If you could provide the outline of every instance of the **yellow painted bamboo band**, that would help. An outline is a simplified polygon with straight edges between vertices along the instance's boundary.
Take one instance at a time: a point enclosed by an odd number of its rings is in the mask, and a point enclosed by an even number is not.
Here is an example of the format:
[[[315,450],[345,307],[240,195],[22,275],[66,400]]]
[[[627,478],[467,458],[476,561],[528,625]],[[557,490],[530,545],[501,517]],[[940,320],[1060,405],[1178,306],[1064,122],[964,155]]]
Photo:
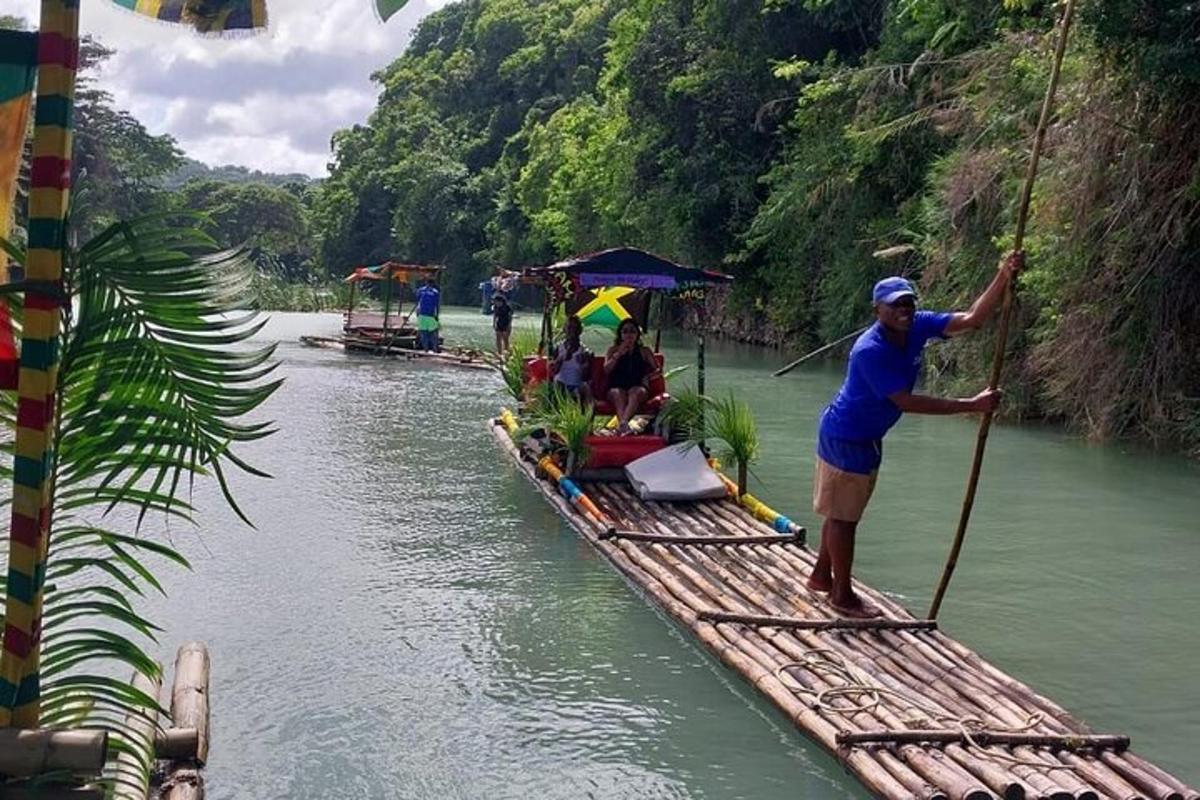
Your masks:
[[[725,486],[731,498],[744,507],[756,518],[770,525],[777,531],[781,533],[793,533],[803,531],[803,528],[761,501],[748,492],[739,496],[737,484],[720,471],[720,463],[715,459],[709,458],[709,464]]]
[[[500,412],[500,419],[502,424],[511,437],[515,434],[519,427],[516,419],[511,410],[507,408],[502,408]]]
[[[26,298],[27,317],[22,339],[14,464],[14,502],[12,510],[3,650],[0,654],[0,725],[35,726],[39,718],[41,624],[48,538],[48,469],[53,448],[50,438],[56,387],[60,319],[56,297],[30,291]],[[61,283],[62,252],[65,244],[64,220],[70,189],[70,150],[74,105],[74,78],[78,55],[78,0],[42,0],[37,60],[39,89],[35,111],[34,153],[30,173],[31,190],[38,193],[39,201],[28,221],[28,279]]]

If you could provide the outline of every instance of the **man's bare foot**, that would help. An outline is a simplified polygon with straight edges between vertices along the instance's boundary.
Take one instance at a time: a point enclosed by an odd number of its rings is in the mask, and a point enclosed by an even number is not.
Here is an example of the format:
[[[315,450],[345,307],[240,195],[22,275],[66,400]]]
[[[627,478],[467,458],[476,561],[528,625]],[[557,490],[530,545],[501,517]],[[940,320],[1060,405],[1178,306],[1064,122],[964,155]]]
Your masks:
[[[878,609],[865,603],[856,595],[852,595],[846,600],[839,602],[830,597],[830,605],[841,617],[856,619],[872,619],[882,616],[882,612]]]
[[[832,587],[832,581],[831,577],[823,576],[819,576],[814,572],[807,581],[806,586],[809,590],[818,593],[828,593]]]

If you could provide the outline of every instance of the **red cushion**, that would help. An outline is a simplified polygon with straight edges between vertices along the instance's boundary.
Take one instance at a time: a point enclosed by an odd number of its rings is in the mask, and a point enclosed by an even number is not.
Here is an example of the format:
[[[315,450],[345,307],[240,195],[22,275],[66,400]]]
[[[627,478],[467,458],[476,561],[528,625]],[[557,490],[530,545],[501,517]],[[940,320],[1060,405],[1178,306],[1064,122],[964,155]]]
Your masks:
[[[586,466],[592,469],[621,467],[643,456],[664,448],[667,443],[663,437],[652,435],[620,436],[600,436],[592,435],[586,439],[590,454]]]

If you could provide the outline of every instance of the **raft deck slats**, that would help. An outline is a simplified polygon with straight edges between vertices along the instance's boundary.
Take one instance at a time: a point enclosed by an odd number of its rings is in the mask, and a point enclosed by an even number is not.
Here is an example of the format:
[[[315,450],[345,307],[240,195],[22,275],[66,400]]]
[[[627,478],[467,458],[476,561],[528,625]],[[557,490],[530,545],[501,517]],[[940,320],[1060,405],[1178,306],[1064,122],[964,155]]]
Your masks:
[[[1128,736],[1118,735],[1065,735],[1027,734],[981,730],[919,730],[885,730],[838,734],[837,741],[843,745],[867,744],[926,743],[972,743],[984,746],[991,744],[1008,745],[1026,745],[1074,751],[1083,749],[1102,750],[1125,750],[1131,742]]]
[[[502,427],[493,423],[492,431],[505,451],[563,517],[639,589],[775,704],[800,730],[839,760],[873,795],[883,798],[1053,798],[1057,800],[1153,799],[1200,800],[1197,791],[1127,750],[1062,749],[1022,742],[1010,745],[965,741],[840,744],[838,735],[970,727],[988,732],[1072,739],[1093,735],[1085,723],[936,629],[921,629],[916,619],[892,599],[856,581],[855,590],[884,613],[883,619],[905,623],[894,628],[807,630],[802,627],[713,624],[704,614],[835,621],[826,600],[805,587],[816,557],[809,549],[795,544],[750,544],[734,547],[697,547],[671,540],[651,541],[605,536],[611,528],[670,537],[757,537],[772,529],[731,500],[684,503],[642,502],[627,485],[584,483],[579,486],[609,519],[595,520],[581,514],[527,463]]]

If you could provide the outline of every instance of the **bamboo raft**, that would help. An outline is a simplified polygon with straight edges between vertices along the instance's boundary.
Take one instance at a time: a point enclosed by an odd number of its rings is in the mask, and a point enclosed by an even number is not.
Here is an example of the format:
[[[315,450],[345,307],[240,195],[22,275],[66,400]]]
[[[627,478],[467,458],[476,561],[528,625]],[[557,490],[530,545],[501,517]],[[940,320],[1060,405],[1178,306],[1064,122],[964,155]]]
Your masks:
[[[570,483],[570,499],[561,496],[542,468],[522,455],[500,417],[489,424],[498,443],[578,533],[649,598],[762,693],[807,736],[829,752],[876,797],[963,800],[1046,798],[1057,800],[1200,800],[1200,793],[1129,750],[1128,737],[1096,734],[1058,705],[1003,672],[939,630],[934,621],[916,619],[889,597],[855,581],[855,590],[884,612],[881,620],[840,620],[805,584],[816,558],[799,537],[782,536],[734,498],[698,503],[646,502],[623,483]]]
[[[351,335],[332,337],[306,335],[300,337],[300,342],[309,347],[337,349],[402,359],[410,361],[423,361],[471,369],[491,370],[488,364],[474,351],[462,349],[446,349],[436,353],[392,345],[370,338]]]

